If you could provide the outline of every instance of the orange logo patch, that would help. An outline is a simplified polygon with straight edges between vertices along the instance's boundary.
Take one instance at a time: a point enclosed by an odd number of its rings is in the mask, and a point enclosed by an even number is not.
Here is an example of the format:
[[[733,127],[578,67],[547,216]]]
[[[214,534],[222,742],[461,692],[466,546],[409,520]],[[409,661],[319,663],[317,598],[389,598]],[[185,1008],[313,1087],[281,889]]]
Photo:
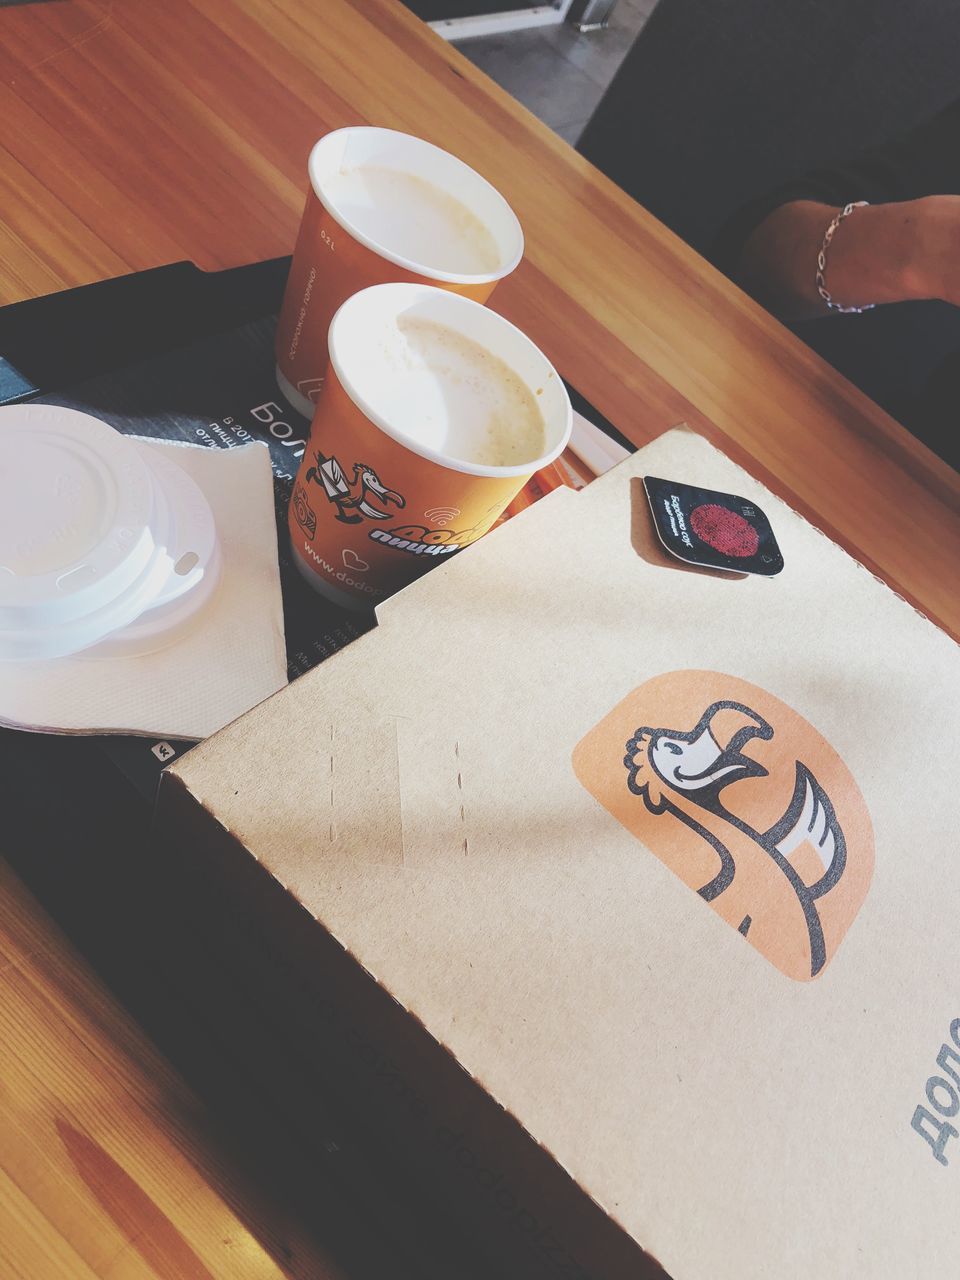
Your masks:
[[[737,678],[714,672],[678,671],[655,677],[632,692],[580,741],[573,753],[573,767],[580,782],[606,809],[786,976],[799,980],[815,978],[832,959],[865,898],[872,877],[874,854],[872,826],[863,798],[848,768],[826,740],[794,710],[762,689]]]

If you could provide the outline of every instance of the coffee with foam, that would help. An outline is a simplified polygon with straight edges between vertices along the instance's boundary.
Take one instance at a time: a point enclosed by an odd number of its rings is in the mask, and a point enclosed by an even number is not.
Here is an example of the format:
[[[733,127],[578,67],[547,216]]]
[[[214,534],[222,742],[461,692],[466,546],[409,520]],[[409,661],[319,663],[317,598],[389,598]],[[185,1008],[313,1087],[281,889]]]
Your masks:
[[[410,440],[456,461],[490,467],[512,467],[534,462],[545,453],[546,426],[535,392],[503,360],[480,344],[441,323],[412,315],[400,315],[380,337],[375,349],[378,376],[366,395],[371,408]]]
[[[292,495],[288,524],[297,563],[309,583],[336,602],[352,607],[367,607],[473,543],[490,529],[530,476],[555,460],[569,441],[573,414],[564,384],[546,358],[527,337],[497,313],[456,293],[414,283],[378,284],[353,294],[340,308],[329,326],[329,365]]]
[[[372,164],[340,169],[326,180],[324,197],[349,226],[390,253],[426,269],[461,275],[484,275],[496,272],[502,265],[497,240],[480,218],[460,200],[419,175]]]

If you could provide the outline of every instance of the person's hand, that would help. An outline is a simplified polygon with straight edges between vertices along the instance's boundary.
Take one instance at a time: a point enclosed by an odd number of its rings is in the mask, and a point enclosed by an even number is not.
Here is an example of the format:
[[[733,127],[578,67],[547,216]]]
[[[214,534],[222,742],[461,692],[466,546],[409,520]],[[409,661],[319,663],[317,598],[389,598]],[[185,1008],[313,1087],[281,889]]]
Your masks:
[[[910,231],[914,241],[910,254],[911,264],[906,271],[906,293],[913,299],[939,299],[960,307],[960,195],[935,195],[904,204],[901,208],[910,211]]]
[[[937,195],[909,201],[857,207],[838,227],[827,252],[826,287],[841,306],[859,306],[938,298],[960,306],[960,196]],[[738,282],[766,306],[786,319],[798,320],[824,315],[829,312],[815,285],[816,259],[828,225],[840,209],[810,201],[793,201],[780,206],[758,225],[745,243],[737,272]]]

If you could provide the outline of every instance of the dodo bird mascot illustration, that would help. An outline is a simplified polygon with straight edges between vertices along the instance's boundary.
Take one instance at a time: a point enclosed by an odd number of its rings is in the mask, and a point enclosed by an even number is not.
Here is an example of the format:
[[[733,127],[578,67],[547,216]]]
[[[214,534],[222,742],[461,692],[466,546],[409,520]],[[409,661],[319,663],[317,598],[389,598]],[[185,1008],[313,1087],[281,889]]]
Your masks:
[[[647,686],[635,691],[579,744],[574,754],[574,767],[583,784],[719,915],[788,976],[804,981],[818,976],[832,957],[864,898],[873,866],[872,830],[863,800],[846,766],[829,744],[799,715],[764,691],[734,678],[697,672],[680,672],[652,681],[655,696],[643,696]],[[709,693],[729,690],[742,696],[709,698]]]

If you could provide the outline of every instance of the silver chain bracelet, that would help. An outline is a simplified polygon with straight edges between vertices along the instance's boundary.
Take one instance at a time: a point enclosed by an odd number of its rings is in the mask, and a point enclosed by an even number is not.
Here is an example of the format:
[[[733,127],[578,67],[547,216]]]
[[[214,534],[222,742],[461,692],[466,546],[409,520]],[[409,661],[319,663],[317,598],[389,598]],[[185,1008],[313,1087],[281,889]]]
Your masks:
[[[826,230],[817,258],[816,285],[818,293],[830,310],[846,314],[860,314],[874,308],[876,304],[872,303],[859,306],[843,306],[833,300],[832,296],[826,286],[825,275],[827,264],[827,253],[833,238],[841,222],[857,208],[868,206],[869,201],[861,200],[846,204],[832,220]]]

